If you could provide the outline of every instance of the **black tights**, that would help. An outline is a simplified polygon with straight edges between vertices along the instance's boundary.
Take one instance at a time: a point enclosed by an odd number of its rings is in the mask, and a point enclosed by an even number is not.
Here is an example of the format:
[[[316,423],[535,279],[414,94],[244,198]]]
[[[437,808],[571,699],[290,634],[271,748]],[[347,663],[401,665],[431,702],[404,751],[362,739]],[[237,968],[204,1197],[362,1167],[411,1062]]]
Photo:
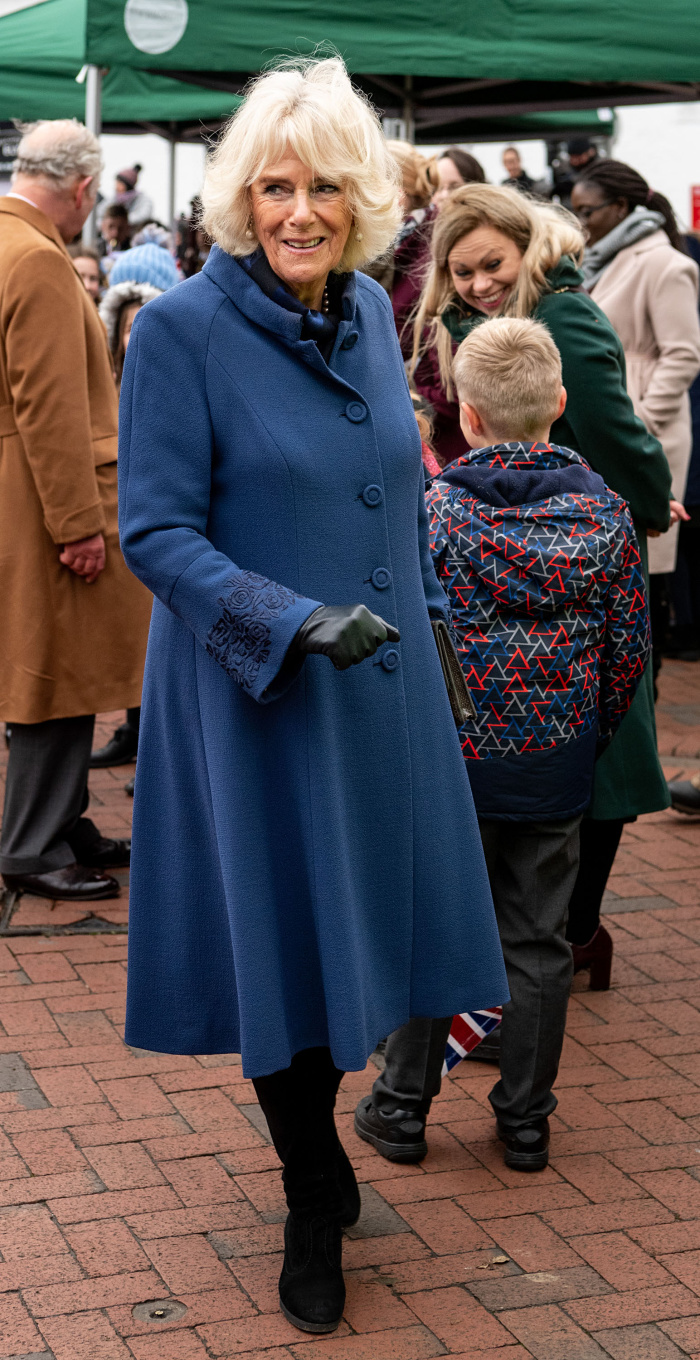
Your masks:
[[[580,829],[580,865],[569,906],[569,915],[566,936],[570,943],[578,945],[588,944],[600,924],[600,912],[603,896],[618,848],[625,823],[624,819],[602,820],[583,818]]]
[[[339,1144],[334,1115],[336,1097],[343,1073],[335,1067],[327,1046],[301,1050],[294,1056],[289,1067],[267,1076],[254,1078],[253,1085],[266,1118],[275,1148],[284,1166],[283,1178],[289,1209],[308,1211],[315,1208],[322,1211],[337,1210],[338,1187],[337,1168]]]

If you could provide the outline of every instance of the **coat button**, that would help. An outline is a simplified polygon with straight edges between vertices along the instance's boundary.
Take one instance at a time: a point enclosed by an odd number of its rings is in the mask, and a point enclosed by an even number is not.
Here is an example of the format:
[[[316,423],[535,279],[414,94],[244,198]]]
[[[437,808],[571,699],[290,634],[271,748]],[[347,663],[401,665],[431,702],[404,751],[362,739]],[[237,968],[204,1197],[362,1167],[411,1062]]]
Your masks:
[[[384,652],[381,658],[381,665],[386,672],[393,672],[399,665],[400,659],[399,654],[396,650],[391,649]]]
[[[349,332],[342,342],[340,348],[343,350],[348,350],[354,347],[359,337],[358,333],[354,332]]]
[[[388,588],[392,581],[392,574],[388,569],[380,567],[374,570],[370,578],[371,582],[376,589],[381,590]]]
[[[345,413],[348,419],[354,423],[360,423],[365,420],[368,413],[367,408],[362,402],[351,402],[346,406]]]
[[[362,498],[364,502],[368,507],[373,508],[382,504],[384,498],[382,488],[374,483],[366,486],[362,493]]]

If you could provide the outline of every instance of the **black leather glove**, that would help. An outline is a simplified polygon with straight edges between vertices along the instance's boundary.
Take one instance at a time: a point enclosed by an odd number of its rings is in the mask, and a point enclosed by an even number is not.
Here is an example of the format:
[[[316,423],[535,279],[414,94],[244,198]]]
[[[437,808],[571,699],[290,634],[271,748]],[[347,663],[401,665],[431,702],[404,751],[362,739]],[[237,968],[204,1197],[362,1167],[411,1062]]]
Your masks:
[[[398,630],[370,611],[362,603],[357,605],[320,607],[307,618],[293,639],[292,648],[297,655],[316,653],[328,656],[337,670],[344,670],[374,654],[385,641],[399,642],[400,638]]]

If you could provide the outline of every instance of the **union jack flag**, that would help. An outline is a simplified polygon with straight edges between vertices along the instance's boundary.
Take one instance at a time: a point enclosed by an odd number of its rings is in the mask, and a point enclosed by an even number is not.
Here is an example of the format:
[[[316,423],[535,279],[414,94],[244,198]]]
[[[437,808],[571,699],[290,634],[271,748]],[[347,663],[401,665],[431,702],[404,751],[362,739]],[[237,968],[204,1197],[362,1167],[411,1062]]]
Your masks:
[[[442,1073],[444,1077],[493,1030],[501,1023],[502,1007],[492,1007],[459,1014],[454,1017],[447,1043]]]

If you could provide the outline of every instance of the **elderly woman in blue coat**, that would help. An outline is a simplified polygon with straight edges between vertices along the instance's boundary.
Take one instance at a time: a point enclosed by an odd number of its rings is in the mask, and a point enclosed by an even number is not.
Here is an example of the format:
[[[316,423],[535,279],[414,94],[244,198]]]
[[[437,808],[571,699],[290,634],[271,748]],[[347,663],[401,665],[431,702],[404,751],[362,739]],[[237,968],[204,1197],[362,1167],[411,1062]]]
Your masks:
[[[306,1331],[332,1331],[342,1315],[341,1231],[360,1214],[357,1185],[334,1124],[335,1096],[344,1070],[362,1070],[377,1041],[413,1016],[437,1017],[506,1000],[505,976],[471,797],[431,627],[449,611],[430,562],[420,444],[388,297],[358,266],[386,250],[400,221],[396,173],[374,113],[352,87],[341,61],[327,59],[284,66],[257,79],[210,160],[203,193],[204,226],[216,243],[203,272],[143,308],[133,326],[121,394],[120,492],[122,544],[127,563],[155,595],[144,693],[133,833],[127,1042],[147,1049],[186,1054],[241,1052],[244,1073],[252,1078],[281,1159],[289,1210],[279,1297],[288,1319]]]

